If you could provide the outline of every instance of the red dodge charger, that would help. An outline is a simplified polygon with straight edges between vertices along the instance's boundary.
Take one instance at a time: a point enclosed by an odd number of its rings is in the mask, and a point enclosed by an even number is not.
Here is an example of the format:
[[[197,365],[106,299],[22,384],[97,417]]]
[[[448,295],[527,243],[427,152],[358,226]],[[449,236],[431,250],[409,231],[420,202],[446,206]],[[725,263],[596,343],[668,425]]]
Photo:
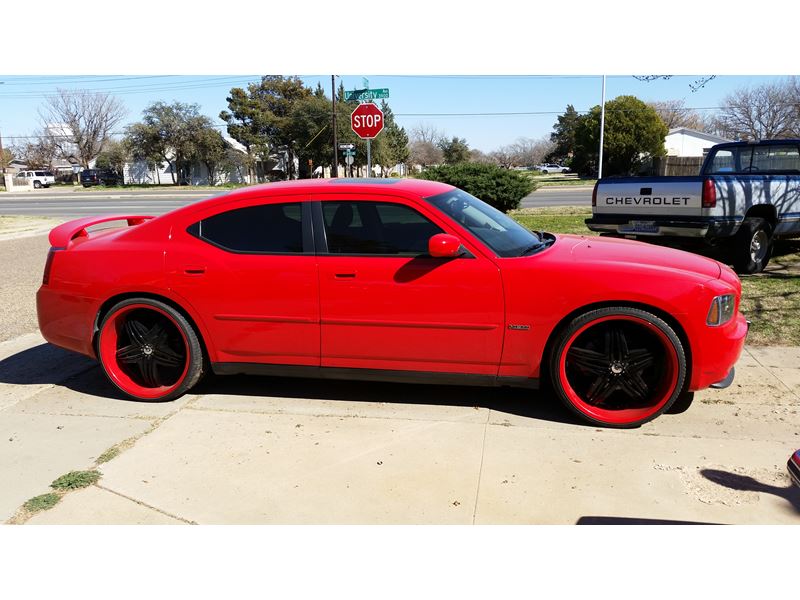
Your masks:
[[[161,216],[110,216],[73,220],[52,230],[42,286],[37,295],[39,326],[45,338],[53,344],[97,358],[110,381],[132,399],[160,401],[173,399],[187,392],[209,369],[218,374],[250,373],[271,375],[479,385],[536,387],[545,381],[569,409],[591,424],[633,428],[667,411],[685,411],[695,390],[729,385],[746,336],[747,323],[739,311],[741,284],[731,269],[711,259],[633,241],[531,232],[502,213],[456,187],[430,181],[333,179],[267,184],[194,203]],[[116,220],[127,226],[96,230],[89,227]]]

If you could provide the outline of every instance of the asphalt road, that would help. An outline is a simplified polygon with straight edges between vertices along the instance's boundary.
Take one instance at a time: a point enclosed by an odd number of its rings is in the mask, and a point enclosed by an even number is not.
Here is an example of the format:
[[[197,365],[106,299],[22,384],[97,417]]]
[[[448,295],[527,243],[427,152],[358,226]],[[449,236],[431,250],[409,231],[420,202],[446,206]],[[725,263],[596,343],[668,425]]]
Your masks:
[[[537,190],[522,200],[521,207],[524,208],[545,207],[560,206],[591,206],[592,187],[580,186],[565,186],[563,187],[543,187]]]
[[[227,193],[227,189],[223,191],[181,189],[167,190],[161,189],[152,191],[139,189],[122,191],[48,190],[38,190],[0,194],[0,215],[27,215],[31,216],[76,217],[117,213],[149,214],[158,215],[199,200]],[[544,187],[522,200],[522,208],[554,206],[588,206],[591,202],[591,187],[574,186],[560,188]]]
[[[213,191],[209,190],[188,190],[184,189],[166,190],[162,189],[152,191],[136,189],[128,191],[40,190],[0,194],[0,215],[10,216],[17,215],[67,217],[75,217],[124,212],[158,215],[196,201],[226,193],[230,190]]]

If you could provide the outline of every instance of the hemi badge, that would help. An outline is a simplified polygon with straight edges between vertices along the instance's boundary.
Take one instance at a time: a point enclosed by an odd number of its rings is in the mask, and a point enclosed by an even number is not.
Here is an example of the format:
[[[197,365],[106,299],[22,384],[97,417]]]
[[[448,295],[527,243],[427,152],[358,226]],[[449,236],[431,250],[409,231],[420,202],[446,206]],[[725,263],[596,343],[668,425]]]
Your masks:
[[[531,326],[527,325],[515,325],[511,324],[507,326],[509,330],[529,330]]]

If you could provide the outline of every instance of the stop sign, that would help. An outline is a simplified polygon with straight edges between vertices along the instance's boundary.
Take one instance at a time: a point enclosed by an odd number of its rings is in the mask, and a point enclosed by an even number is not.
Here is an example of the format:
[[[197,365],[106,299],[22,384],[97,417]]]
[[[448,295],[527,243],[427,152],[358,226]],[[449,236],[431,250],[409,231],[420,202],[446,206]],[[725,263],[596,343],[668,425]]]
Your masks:
[[[351,126],[353,131],[362,139],[371,139],[376,137],[384,127],[384,115],[377,105],[370,103],[362,103],[351,113]]]

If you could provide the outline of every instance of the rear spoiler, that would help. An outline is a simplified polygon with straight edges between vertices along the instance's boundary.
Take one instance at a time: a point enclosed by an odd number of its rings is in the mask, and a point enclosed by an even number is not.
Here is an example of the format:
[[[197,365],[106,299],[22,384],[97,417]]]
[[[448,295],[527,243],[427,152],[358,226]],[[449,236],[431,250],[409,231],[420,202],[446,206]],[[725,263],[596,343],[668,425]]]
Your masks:
[[[59,248],[65,248],[69,242],[77,238],[87,236],[87,228],[105,222],[125,220],[128,226],[135,226],[154,218],[153,216],[103,215],[105,216],[86,217],[66,222],[52,229],[49,235],[49,241],[51,246]]]

